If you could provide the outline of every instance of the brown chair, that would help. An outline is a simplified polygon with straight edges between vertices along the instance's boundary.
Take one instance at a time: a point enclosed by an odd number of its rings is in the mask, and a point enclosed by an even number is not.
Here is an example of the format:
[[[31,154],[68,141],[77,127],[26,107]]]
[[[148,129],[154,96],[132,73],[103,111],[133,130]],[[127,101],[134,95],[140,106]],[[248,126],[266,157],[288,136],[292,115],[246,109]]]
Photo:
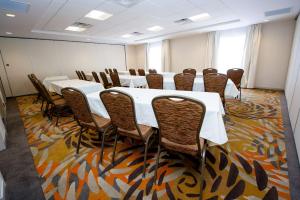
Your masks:
[[[149,69],[149,74],[157,74],[157,70],[155,69]]]
[[[78,139],[78,141],[76,153],[78,154],[79,152],[82,134],[84,132],[88,130],[89,129],[93,129],[97,131],[100,139],[102,135],[101,151],[100,156],[100,162],[102,163],[104,145],[105,139],[105,135],[110,126],[110,119],[107,119],[92,113],[91,112],[86,96],[80,91],[74,88],[73,88],[68,87],[61,90],[62,94],[65,99],[67,103],[71,108],[74,114],[74,116],[80,127],[81,127],[80,132]]]
[[[38,93],[38,94],[37,98],[33,101],[33,103],[37,103],[40,99],[42,100],[42,104],[41,109],[42,110],[44,102],[44,99],[42,97],[38,87],[36,83],[33,79],[34,79],[31,74],[28,74],[28,77],[34,87]]]
[[[83,78],[80,72],[81,71],[77,71],[76,69],[76,73],[79,79],[82,80],[83,80]]]
[[[207,144],[206,140],[199,136],[206,110],[205,106],[202,102],[187,98],[183,97],[175,96],[162,96],[152,99],[152,105],[158,125],[159,129],[159,142],[158,149],[154,182],[156,182],[157,172],[159,164],[159,157],[162,145],[164,147],[168,150],[188,154],[197,157],[199,160],[199,164],[201,164],[201,170],[200,191],[202,191],[203,183],[203,175],[205,167],[205,159]]]
[[[191,68],[186,68],[188,69],[184,69],[183,72],[184,73],[189,73],[194,75],[195,77],[196,75],[196,70]]]
[[[225,74],[215,73],[210,73],[203,76],[204,78],[204,84],[205,92],[214,92],[219,93],[220,96],[224,107],[225,107],[225,89],[227,84],[228,78]]]
[[[147,76],[146,74],[146,78],[148,85],[148,87],[151,89],[163,89],[163,76],[160,74],[148,74]]]
[[[83,80],[86,80],[87,82],[87,78],[84,72],[82,70],[81,73]]]
[[[131,69],[133,68],[129,69],[130,76],[131,75],[132,75],[136,76],[136,72],[135,69]]]
[[[119,73],[118,72],[116,68],[113,68],[113,72],[115,73]]]
[[[112,73],[113,73],[113,71],[110,67],[108,70],[109,70],[109,74]]]
[[[100,76],[102,80],[104,88],[107,89],[112,87],[113,86],[112,83],[109,83],[107,77],[107,76],[104,72],[100,72]]]
[[[112,82],[113,87],[120,87],[123,85],[121,85],[118,73],[110,73],[110,77]]]
[[[134,101],[131,96],[119,91],[115,90],[107,90],[100,93],[100,97],[110,117],[112,125],[116,134],[112,159],[112,163],[114,163],[115,153],[119,134],[134,139],[138,140],[142,140],[145,146],[144,159],[143,177],[145,177],[147,156],[148,147],[150,137],[153,135],[154,131],[151,127],[143,125],[137,124],[135,113],[135,108]]]
[[[36,80],[35,80],[41,94],[46,102],[46,108],[44,111],[44,115],[47,115],[50,120],[52,120],[53,116],[57,118],[56,121],[56,127],[58,124],[59,118],[62,117],[67,117],[71,115],[72,115],[72,111],[70,109],[66,104],[65,100],[62,98],[54,98],[45,87],[37,78]]]
[[[181,74],[176,74],[174,77],[174,79],[176,90],[180,90],[191,91],[193,90],[193,86],[195,77],[193,74],[187,73],[179,73]]]
[[[93,71],[92,73],[94,80],[98,83],[100,83],[100,80],[96,72]]]
[[[108,74],[109,74],[109,72],[107,68],[105,68],[105,73]]]
[[[241,99],[241,82],[244,72],[244,70],[239,68],[232,68],[234,69],[229,69],[227,72],[227,77],[233,81],[237,88],[240,92],[240,101]]]
[[[146,74],[145,75],[145,70],[143,69],[138,69],[138,72],[139,76],[145,76]]]
[[[207,69],[203,69],[203,76],[209,73],[218,73],[218,70],[213,68],[205,68]]]

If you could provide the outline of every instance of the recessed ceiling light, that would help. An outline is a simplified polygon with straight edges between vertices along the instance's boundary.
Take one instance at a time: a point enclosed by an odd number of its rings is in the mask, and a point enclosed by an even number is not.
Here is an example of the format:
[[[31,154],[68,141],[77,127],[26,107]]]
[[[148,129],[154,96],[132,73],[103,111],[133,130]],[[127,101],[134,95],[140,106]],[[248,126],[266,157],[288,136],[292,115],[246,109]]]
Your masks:
[[[87,15],[86,13],[85,17],[94,19],[98,20],[102,20],[103,21],[111,17],[112,16],[113,16],[112,14],[101,11],[95,10],[90,11]]]
[[[133,36],[130,34],[126,34],[121,36],[124,38],[129,38]]]
[[[269,22],[271,20],[265,19],[264,22]]]
[[[7,35],[12,35],[12,32],[6,32]]]
[[[79,32],[81,32],[86,30],[86,28],[74,26],[69,26],[64,30]]]
[[[6,16],[9,17],[13,17],[11,18],[15,17],[15,14],[7,13]]]
[[[203,13],[201,14],[189,17],[188,19],[189,19],[195,22],[200,20],[204,20],[210,18],[210,15],[207,13]]]
[[[147,29],[147,30],[151,31],[156,32],[163,30],[163,27],[159,26],[154,26]]]

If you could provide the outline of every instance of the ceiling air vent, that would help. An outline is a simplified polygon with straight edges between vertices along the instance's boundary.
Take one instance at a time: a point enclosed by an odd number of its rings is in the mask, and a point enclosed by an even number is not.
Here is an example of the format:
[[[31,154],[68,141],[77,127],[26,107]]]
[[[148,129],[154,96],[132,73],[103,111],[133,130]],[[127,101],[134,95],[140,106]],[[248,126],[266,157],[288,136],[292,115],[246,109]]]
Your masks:
[[[76,22],[71,25],[76,27],[88,29],[89,28],[93,26],[90,24],[80,22]]]
[[[110,0],[113,2],[124,7],[129,8],[143,1],[144,0]]]
[[[192,23],[192,21],[191,20],[187,18],[185,18],[178,20],[174,21],[174,23],[184,25],[185,24]]]
[[[265,12],[265,16],[268,17],[279,15],[287,14],[291,12],[291,7],[287,8],[280,9],[268,11]]]
[[[138,36],[143,35],[143,33],[138,32],[134,32],[132,33],[131,34],[131,35]]]

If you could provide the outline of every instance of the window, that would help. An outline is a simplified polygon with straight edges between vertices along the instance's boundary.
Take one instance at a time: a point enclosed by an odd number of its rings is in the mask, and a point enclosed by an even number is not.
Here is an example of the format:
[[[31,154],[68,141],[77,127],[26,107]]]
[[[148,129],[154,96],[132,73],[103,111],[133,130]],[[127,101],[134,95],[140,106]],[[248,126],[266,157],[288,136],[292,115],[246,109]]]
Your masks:
[[[243,64],[243,60],[245,49],[247,30],[246,28],[240,28],[242,29],[237,29],[225,31],[221,31],[217,33],[216,38],[216,64],[219,72],[222,73],[226,73],[228,69],[233,68],[244,68]]]
[[[149,43],[148,46],[148,57],[147,55],[148,61],[148,68],[151,69],[155,69],[159,72],[163,71],[162,70],[162,42],[156,42],[154,43]]]

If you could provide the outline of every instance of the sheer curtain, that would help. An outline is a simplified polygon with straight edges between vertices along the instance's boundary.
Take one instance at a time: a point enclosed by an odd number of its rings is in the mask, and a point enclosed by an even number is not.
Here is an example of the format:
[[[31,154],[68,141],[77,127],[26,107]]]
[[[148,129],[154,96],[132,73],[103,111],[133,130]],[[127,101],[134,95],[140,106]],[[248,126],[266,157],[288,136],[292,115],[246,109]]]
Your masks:
[[[244,55],[246,46],[247,28],[238,28],[240,29],[235,29],[223,31],[218,31],[215,36],[215,63],[216,67],[220,73],[225,73],[226,75],[227,70],[231,68],[244,68]]]
[[[162,72],[169,72],[171,69],[171,65],[170,48],[170,44],[169,40],[166,40],[162,41],[162,49],[161,54],[162,52]]]
[[[161,72],[163,71],[162,58],[162,43],[161,41],[159,42],[150,43],[148,44],[147,53],[147,63],[148,69],[155,69],[159,72]]]
[[[255,24],[257,25],[252,25],[248,28],[247,32],[246,43],[246,47],[244,56],[243,63],[245,67],[244,70],[245,70],[244,77],[244,81],[242,82],[242,86],[248,88],[254,88],[256,71],[260,44],[261,36],[261,24]]]

